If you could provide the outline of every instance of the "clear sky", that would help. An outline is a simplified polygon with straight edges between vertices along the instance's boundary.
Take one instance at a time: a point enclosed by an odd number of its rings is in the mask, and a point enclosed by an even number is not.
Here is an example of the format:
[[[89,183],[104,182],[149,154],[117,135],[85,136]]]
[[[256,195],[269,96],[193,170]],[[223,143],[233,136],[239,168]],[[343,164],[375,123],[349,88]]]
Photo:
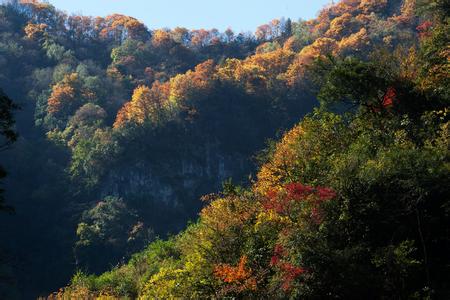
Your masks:
[[[209,29],[216,28],[222,31],[230,26],[235,32],[246,31],[254,31],[258,26],[268,22],[274,18],[289,17],[293,20],[313,18],[324,5],[330,2],[330,0],[47,0],[59,9],[72,13],[94,16],[104,16],[114,13],[118,13],[135,17],[145,23],[150,29],[166,27],[173,28],[178,26],[190,29],[201,28]]]

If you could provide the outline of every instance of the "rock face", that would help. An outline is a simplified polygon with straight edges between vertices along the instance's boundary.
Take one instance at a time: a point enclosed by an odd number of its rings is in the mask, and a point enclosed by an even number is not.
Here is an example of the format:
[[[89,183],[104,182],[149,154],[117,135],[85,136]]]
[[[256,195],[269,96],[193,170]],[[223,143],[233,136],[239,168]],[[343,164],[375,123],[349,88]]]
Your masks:
[[[183,151],[165,159],[157,160],[152,159],[146,160],[140,159],[135,163],[120,164],[112,168],[102,182],[100,190],[100,197],[117,196],[122,198],[126,201],[133,201],[137,200],[149,203],[156,210],[164,208],[172,214],[182,212],[187,218],[194,218],[201,206],[200,197],[205,194],[218,192],[223,182],[230,178],[242,180],[253,171],[254,165],[248,155],[236,153],[232,154],[222,152],[218,145],[206,144],[194,151]]]
[[[129,145],[122,155],[111,160],[109,171],[100,182],[96,199],[102,203],[106,199],[117,198],[121,205],[116,215],[130,216],[131,221],[127,223],[125,218],[115,222],[113,227],[110,221],[115,216],[108,213],[112,210],[96,210],[83,226],[86,238],[91,243],[83,244],[79,234],[78,245],[74,252],[80,267],[95,272],[102,272],[131,254],[141,250],[143,245],[147,245],[155,236],[164,237],[169,234],[176,234],[185,228],[188,221],[197,219],[197,214],[201,210],[203,203],[200,199],[202,195],[219,192],[224,181],[232,177],[236,181],[245,179],[247,175],[253,172],[255,167],[250,158],[251,154],[234,151],[225,152],[219,143],[203,143],[198,146],[179,142],[172,145],[183,145],[176,148],[161,142],[156,149],[149,140],[146,145],[141,139],[140,148]],[[92,254],[100,250],[109,252],[99,259]],[[95,230],[89,232],[90,228],[103,228],[97,236]],[[133,234],[135,228],[139,229],[138,234]],[[132,156],[134,161],[125,160]]]

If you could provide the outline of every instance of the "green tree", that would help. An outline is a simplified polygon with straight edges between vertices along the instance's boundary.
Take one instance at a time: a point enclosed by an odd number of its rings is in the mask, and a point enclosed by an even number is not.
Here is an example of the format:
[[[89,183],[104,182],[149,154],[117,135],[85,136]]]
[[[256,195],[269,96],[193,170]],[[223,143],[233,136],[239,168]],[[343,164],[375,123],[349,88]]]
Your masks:
[[[117,197],[107,197],[102,201],[98,202],[92,209],[85,211],[78,226],[77,231],[78,242],[76,242],[75,253],[79,267],[88,269],[92,272],[104,271],[110,261],[115,261],[117,264],[122,257],[140,250],[154,238],[152,230],[147,227],[138,218],[138,216],[134,210],[130,209],[122,199]],[[105,251],[103,256],[96,259],[92,259],[92,254]]]
[[[0,88],[0,152],[5,150],[17,139],[17,135],[13,128],[15,123],[13,115],[13,110],[17,109],[17,106],[13,103],[11,99],[7,97]],[[4,198],[3,194],[4,190],[0,188],[0,210],[11,210],[11,207],[4,205]],[[1,181],[7,174],[4,168],[0,164],[0,185]]]

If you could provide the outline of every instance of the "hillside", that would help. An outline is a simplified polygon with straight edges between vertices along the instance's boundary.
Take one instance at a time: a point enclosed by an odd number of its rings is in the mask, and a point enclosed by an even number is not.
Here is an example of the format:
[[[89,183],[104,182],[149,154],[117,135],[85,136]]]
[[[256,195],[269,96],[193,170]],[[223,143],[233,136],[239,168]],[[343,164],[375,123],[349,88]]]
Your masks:
[[[275,20],[258,28],[254,34],[178,28],[151,30],[134,18],[121,15],[102,17],[69,16],[50,5],[36,1],[10,1],[0,6],[0,87],[22,107],[16,115],[19,140],[1,159],[9,174],[5,182],[7,204],[14,206],[17,214],[0,218],[1,227],[12,229],[0,232],[10,262],[1,270],[10,281],[0,285],[0,294],[7,298],[45,295],[68,283],[70,276],[80,270],[64,292],[66,296],[104,295],[152,298],[209,298],[312,297],[332,295],[343,298],[381,296],[405,297],[417,293],[447,293],[444,250],[448,249],[448,233],[441,227],[448,219],[448,111],[448,66],[447,5],[445,1],[384,0],[344,0],[322,10],[316,19],[307,21]],[[177,234],[200,213],[200,219],[179,235],[168,239],[169,234]],[[113,271],[98,275],[117,265]]]
[[[399,56],[395,53],[385,51],[373,60],[364,61],[354,56],[327,58],[317,61],[310,68],[313,80],[318,83],[318,96],[321,106],[285,134],[281,141],[265,152],[255,181],[247,188],[227,183],[222,192],[202,197],[207,206],[201,211],[199,220],[180,234],[165,241],[159,240],[149,245],[146,250],[133,256],[129,262],[99,276],[76,273],[69,287],[54,296],[127,297],[145,299],[328,299],[444,299],[450,296],[449,244],[449,169],[448,76],[448,16],[441,2],[433,2],[434,6],[419,6],[424,23],[419,26],[419,45],[409,49],[409,56]],[[349,108],[346,113],[331,112],[332,106],[339,111]]]

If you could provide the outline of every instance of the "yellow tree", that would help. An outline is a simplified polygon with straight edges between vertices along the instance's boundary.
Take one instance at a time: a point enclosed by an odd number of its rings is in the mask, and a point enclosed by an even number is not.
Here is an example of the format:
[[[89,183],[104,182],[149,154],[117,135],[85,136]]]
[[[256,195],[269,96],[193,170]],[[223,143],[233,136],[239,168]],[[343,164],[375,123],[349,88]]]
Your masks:
[[[66,116],[75,111],[75,109],[79,107],[82,101],[81,96],[83,94],[81,90],[81,84],[77,73],[72,73],[65,76],[62,81],[56,84],[52,87],[52,91],[47,103],[47,110],[49,114],[56,116]]]
[[[118,112],[114,126],[115,127],[119,127],[131,121],[136,123],[141,124],[148,120],[150,120],[154,122],[158,122],[163,99],[161,99],[160,87],[161,83],[156,82],[151,89],[146,86],[140,86],[135,89],[133,93],[131,101],[125,104],[119,112]]]
[[[48,25],[44,24],[38,24],[28,23],[24,29],[26,35],[28,39],[40,41],[46,37],[47,33],[46,31],[48,27]]]
[[[173,42],[173,40],[170,33],[169,32],[165,30],[160,29],[153,32],[152,40],[152,44],[154,47],[161,48],[168,48],[172,46]]]
[[[329,38],[318,38],[314,43],[302,49],[293,62],[286,73],[286,80],[290,86],[294,86],[304,78],[306,69],[305,67],[311,65],[316,58],[322,57],[329,54],[335,55],[338,50],[338,44],[336,40]]]
[[[344,13],[344,14],[340,16],[333,19],[330,24],[330,28],[328,30],[325,34],[325,36],[336,39],[341,37],[346,34],[354,30],[356,23],[357,23],[352,14],[348,13]]]

